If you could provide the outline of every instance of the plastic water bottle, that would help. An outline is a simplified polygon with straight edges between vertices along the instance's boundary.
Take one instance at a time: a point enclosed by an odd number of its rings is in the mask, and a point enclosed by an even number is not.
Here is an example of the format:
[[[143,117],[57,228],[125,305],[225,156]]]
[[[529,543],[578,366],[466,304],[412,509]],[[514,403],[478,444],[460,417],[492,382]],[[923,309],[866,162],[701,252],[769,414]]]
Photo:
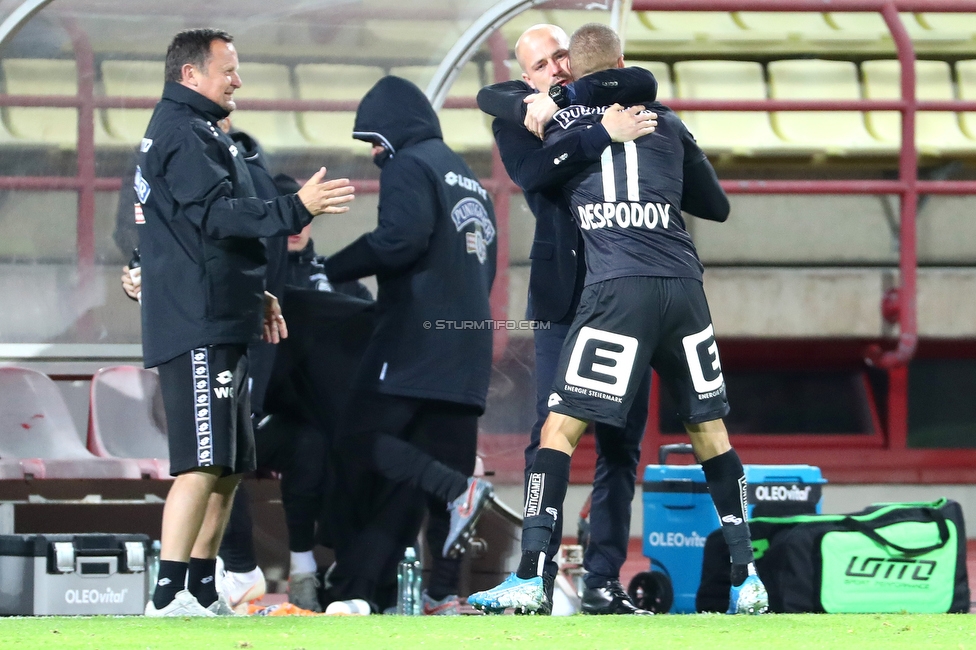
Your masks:
[[[422,578],[422,568],[414,547],[408,547],[403,558],[398,565],[398,572],[397,576],[398,588],[397,606],[396,610],[398,615],[421,615],[422,611],[421,586]]]

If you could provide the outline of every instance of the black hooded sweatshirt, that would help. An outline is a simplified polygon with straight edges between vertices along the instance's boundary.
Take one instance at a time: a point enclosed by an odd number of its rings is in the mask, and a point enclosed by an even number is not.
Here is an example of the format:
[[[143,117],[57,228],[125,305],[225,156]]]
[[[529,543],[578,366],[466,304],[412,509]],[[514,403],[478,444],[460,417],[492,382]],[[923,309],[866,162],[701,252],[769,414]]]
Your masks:
[[[496,229],[493,208],[488,195],[464,161],[443,142],[438,118],[426,97],[413,83],[391,75],[380,80],[364,97],[357,111],[353,137],[385,146],[376,161],[381,167],[378,227],[324,261],[325,272],[333,284],[376,274],[378,281],[376,327],[360,368],[356,387],[394,395],[448,401],[484,409],[491,368],[493,332],[488,299],[496,268]]]

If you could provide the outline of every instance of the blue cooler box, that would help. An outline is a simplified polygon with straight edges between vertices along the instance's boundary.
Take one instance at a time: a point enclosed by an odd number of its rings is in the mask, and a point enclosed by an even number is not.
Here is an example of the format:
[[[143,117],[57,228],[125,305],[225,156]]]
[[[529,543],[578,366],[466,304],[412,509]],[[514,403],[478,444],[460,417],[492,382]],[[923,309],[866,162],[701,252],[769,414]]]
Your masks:
[[[644,589],[667,590],[668,582],[674,595],[669,613],[694,613],[696,595],[700,580],[706,536],[721,526],[700,465],[672,465],[660,464],[646,466],[643,479],[643,554],[651,560],[651,575],[637,577],[653,578]],[[781,516],[804,513],[820,513],[822,509],[822,484],[826,483],[819,468],[807,465],[744,465],[747,484],[748,516]],[[658,600],[663,607],[668,599],[665,595]],[[666,579],[652,575],[659,571]],[[667,455],[662,447],[662,459]]]

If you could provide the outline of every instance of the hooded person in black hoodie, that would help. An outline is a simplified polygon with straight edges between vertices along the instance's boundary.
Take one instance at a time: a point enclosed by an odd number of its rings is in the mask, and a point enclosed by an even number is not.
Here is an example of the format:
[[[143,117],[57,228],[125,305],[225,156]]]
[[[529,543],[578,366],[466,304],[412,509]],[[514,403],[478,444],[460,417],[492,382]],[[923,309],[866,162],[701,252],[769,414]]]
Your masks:
[[[381,167],[378,226],[323,262],[329,282],[342,282],[376,274],[378,281],[376,326],[355,379],[338,444],[341,453],[358,462],[346,464],[349,516],[354,532],[337,543],[337,566],[330,577],[336,598],[364,598],[380,609],[389,604],[395,588],[395,565],[420,530],[425,493],[430,514],[427,537],[436,560],[424,603],[426,613],[457,613],[458,552],[493,490],[487,481],[471,478],[475,463],[478,416],[484,411],[492,361],[492,334],[489,295],[495,272],[496,230],[492,202],[465,162],[444,143],[437,115],[420,89],[406,80],[391,75],[380,80],[363,98],[356,115],[353,137],[373,144],[374,162]],[[376,472],[388,479],[379,488],[368,472]]]

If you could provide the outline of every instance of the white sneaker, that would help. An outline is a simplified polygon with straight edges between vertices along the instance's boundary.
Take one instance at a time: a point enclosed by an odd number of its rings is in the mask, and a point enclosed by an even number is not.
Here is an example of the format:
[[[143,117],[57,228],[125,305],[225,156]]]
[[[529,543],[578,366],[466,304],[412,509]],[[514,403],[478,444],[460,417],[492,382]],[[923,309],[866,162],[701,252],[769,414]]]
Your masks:
[[[218,599],[205,609],[217,616],[237,616],[238,614],[229,604],[224,594],[218,594]]]
[[[267,589],[266,579],[260,567],[248,573],[236,573],[223,570],[223,566],[218,556],[217,579],[217,591],[225,600],[227,605],[237,614],[246,614],[248,604],[263,597],[266,593]]]
[[[156,609],[151,599],[147,604],[145,610],[144,615],[148,617],[216,617],[216,614],[203,607],[189,591],[185,589],[178,592],[173,601],[161,609]]]

